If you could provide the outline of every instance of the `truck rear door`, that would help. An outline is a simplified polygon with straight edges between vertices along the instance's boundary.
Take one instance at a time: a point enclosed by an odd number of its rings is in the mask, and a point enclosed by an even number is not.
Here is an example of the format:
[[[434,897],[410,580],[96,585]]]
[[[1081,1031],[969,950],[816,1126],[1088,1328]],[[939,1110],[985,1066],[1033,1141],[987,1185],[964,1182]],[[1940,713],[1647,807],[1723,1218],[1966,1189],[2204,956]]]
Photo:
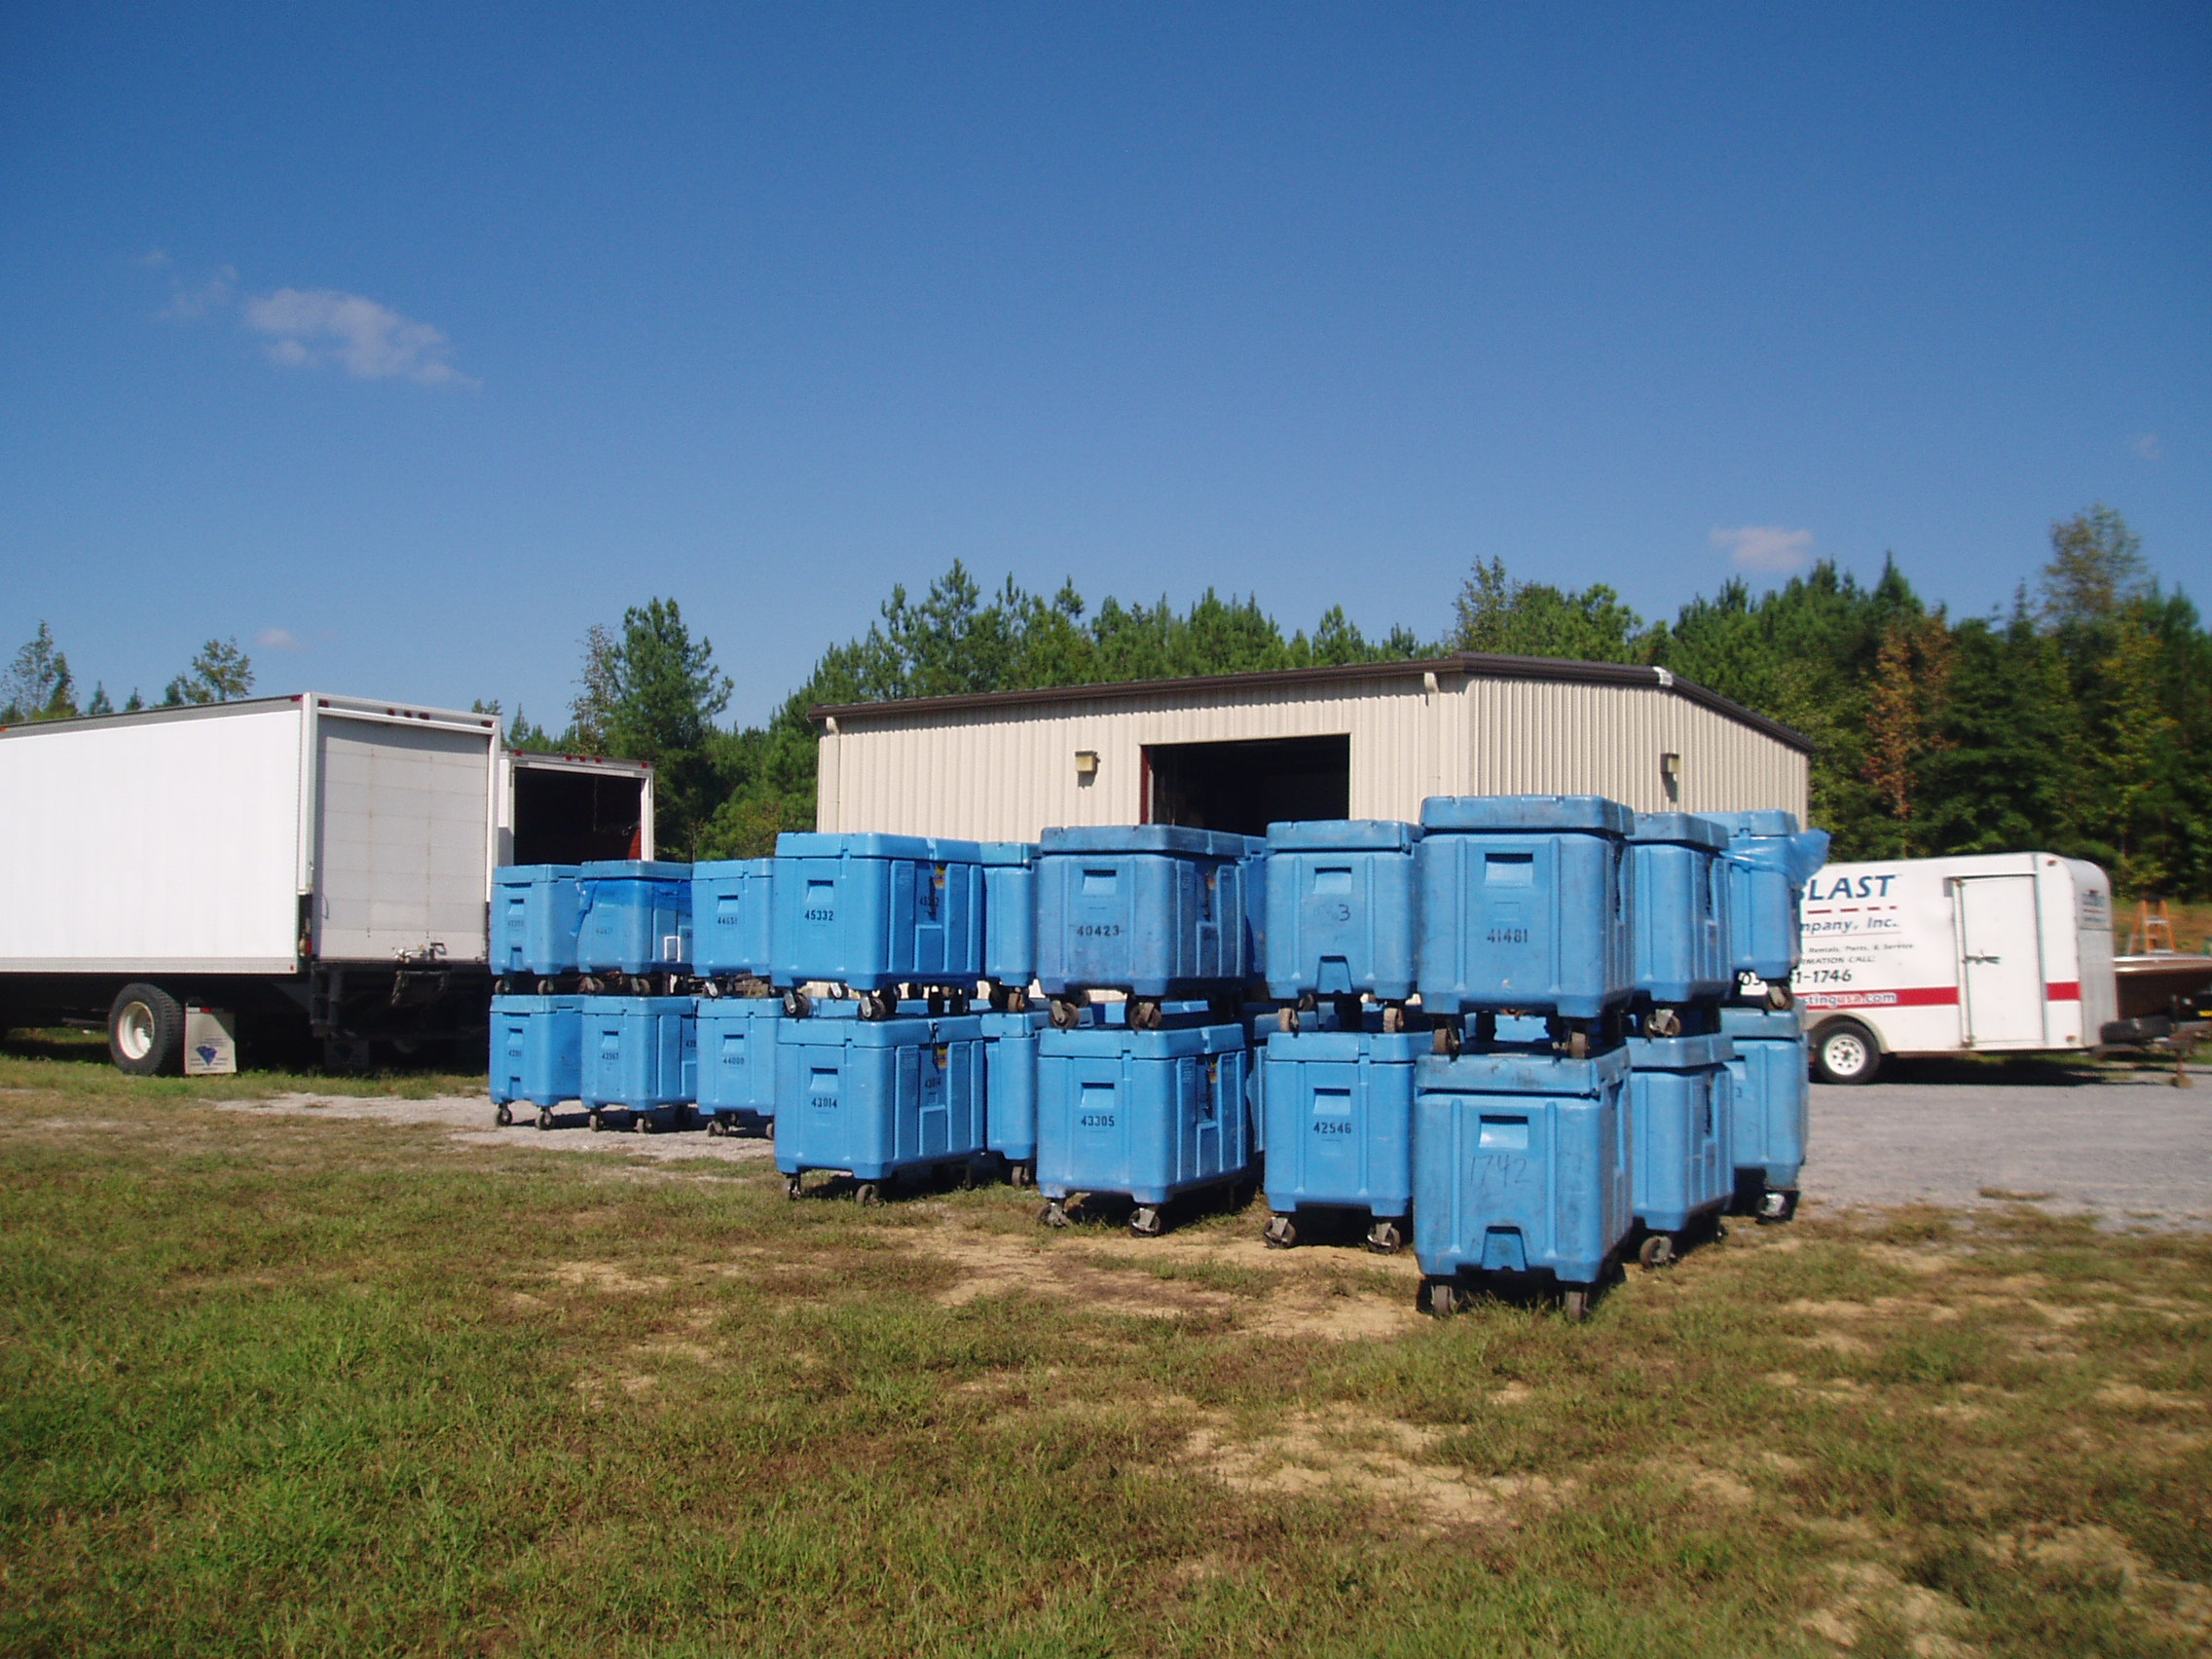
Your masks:
[[[456,962],[484,961],[492,773],[489,733],[429,724],[347,718],[326,708],[317,721],[316,767],[320,785],[315,846],[314,909],[316,955],[324,960],[387,962],[434,949]]]
[[[2044,1042],[2044,987],[2035,877],[2031,874],[1959,877],[1956,886],[1962,1010],[1967,1044],[1972,1047],[2039,1046]]]

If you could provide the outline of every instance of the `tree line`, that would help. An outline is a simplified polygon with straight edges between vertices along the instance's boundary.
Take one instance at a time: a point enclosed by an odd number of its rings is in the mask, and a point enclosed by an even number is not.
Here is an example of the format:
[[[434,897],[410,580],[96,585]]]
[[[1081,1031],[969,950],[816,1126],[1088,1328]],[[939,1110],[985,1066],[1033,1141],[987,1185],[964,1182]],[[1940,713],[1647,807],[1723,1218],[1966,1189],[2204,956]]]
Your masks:
[[[2161,587],[2120,513],[2100,504],[2051,526],[2049,561],[2003,612],[1956,619],[1918,594],[1893,559],[1869,585],[1826,563],[1760,594],[1739,579],[1648,623],[1603,582],[1578,591],[1513,577],[1501,560],[1477,561],[1433,637],[1403,626],[1370,640],[1335,607],[1309,631],[1287,632],[1253,597],[1224,599],[1210,589],[1187,608],[1106,600],[1093,608],[1071,582],[1048,597],[1008,580],[987,593],[958,561],[918,598],[896,586],[865,635],[830,648],[801,684],[761,726],[720,724],[733,687],[672,599],[656,598],[586,635],[576,695],[558,732],[513,714],[507,739],[516,747],[650,760],[658,773],[658,852],[679,860],[762,855],[780,830],[813,827],[817,734],[807,711],[818,705],[1488,652],[1656,665],[1793,727],[1812,739],[1811,809],[1843,860],[2038,849],[2088,859],[2108,868],[2122,895],[2212,898],[2212,635],[2185,594]],[[0,684],[0,723],[78,713],[67,664],[43,622]],[[165,692],[165,704],[220,701],[251,690],[252,665],[233,642],[211,641]],[[107,712],[102,688],[83,712]]]
[[[679,859],[759,856],[781,830],[813,827],[817,732],[806,712],[816,705],[1434,656],[1457,650],[1657,665],[1795,728],[1812,739],[1811,808],[1841,860],[2043,849],[2101,864],[2126,896],[2212,897],[2212,638],[2190,599],[2156,580],[2121,514],[2100,504],[2051,526],[2049,562],[2001,613],[1960,618],[1920,597],[1893,558],[1870,585],[1827,563],[1757,595],[1741,579],[1685,603],[1671,620],[1645,621],[1605,583],[1575,591],[1514,578],[1501,561],[1477,562],[1435,637],[1401,626],[1372,641],[1333,607],[1310,632],[1288,632],[1251,597],[1226,600],[1210,590],[1186,609],[1105,601],[1093,609],[1070,582],[1047,598],[1009,580],[987,594],[958,561],[918,599],[897,586],[865,636],[830,648],[765,725],[726,729],[717,723],[731,692],[706,639],[692,639],[675,601],[657,599],[590,635],[570,725],[556,736],[516,716],[509,737],[520,746],[633,756],[659,768],[662,851]]]

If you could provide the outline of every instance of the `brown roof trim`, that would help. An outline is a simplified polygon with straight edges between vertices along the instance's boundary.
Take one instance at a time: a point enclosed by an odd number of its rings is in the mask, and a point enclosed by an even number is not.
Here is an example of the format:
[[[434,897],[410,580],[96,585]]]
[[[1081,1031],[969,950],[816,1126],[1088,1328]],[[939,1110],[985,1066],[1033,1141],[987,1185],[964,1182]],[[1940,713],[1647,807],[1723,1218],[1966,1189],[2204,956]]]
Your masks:
[[[1432,658],[1064,686],[884,701],[816,705],[807,711],[812,720],[894,718],[1095,700],[1243,689],[1279,689],[1294,685],[1417,678],[1428,674],[1664,688],[1806,754],[1814,750],[1812,739],[1790,727],[1659,668],[1638,665],[1463,652]]]

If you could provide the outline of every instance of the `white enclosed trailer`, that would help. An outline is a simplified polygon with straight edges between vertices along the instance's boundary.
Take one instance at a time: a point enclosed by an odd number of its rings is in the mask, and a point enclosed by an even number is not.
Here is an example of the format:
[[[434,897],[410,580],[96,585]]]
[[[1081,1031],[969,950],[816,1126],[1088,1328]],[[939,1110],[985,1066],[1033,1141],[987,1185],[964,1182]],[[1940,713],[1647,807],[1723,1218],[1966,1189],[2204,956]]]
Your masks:
[[[642,764],[509,753],[494,716],[312,694],[0,728],[0,1018],[104,1017],[117,1062],[133,1071],[175,1069],[187,1003],[235,1008],[249,1034],[313,1033],[339,1058],[358,1058],[372,1040],[413,1045],[472,1035],[484,1022],[491,875],[496,864],[629,856],[651,843],[651,778]]]
[[[2097,866],[2044,852],[1827,865],[1805,885],[1801,905],[1802,954],[1791,984],[1807,1026],[1813,1074],[1828,1083],[1870,1082],[1885,1055],[2080,1050],[2096,1047],[2116,1012],[2109,882]]]

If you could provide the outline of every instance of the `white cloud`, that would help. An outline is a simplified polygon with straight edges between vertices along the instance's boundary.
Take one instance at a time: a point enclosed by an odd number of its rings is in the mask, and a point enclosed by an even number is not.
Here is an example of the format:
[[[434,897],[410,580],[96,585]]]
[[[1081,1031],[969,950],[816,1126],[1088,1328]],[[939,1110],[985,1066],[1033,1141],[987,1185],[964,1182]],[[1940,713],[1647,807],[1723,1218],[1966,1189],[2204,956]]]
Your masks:
[[[166,266],[171,262],[166,251],[158,247],[152,247],[134,258],[134,263],[146,269],[159,269]]]
[[[305,644],[288,629],[271,627],[262,629],[255,635],[254,642],[258,647],[285,651],[300,651],[306,648]]]
[[[1813,560],[1814,535],[1809,530],[1790,530],[1776,526],[1744,526],[1732,528],[1716,527],[1710,533],[1713,547],[1729,553],[1738,570],[1770,574],[1796,574],[1808,570]]]
[[[188,321],[197,320],[215,311],[227,308],[234,297],[238,276],[234,267],[219,267],[203,284],[190,288],[172,280],[172,297],[161,313],[166,318]],[[165,254],[161,262],[167,263]]]
[[[2165,459],[2162,444],[2157,432],[2149,432],[2131,436],[2128,441],[2130,449],[2138,458],[2148,461],[2157,461]]]
[[[446,361],[451,343],[432,325],[412,321],[373,300],[333,290],[284,289],[248,301],[243,311],[248,327],[272,338],[267,350],[272,360],[285,367],[310,368],[333,361],[354,378],[370,380],[403,378],[426,385],[477,386]]]

